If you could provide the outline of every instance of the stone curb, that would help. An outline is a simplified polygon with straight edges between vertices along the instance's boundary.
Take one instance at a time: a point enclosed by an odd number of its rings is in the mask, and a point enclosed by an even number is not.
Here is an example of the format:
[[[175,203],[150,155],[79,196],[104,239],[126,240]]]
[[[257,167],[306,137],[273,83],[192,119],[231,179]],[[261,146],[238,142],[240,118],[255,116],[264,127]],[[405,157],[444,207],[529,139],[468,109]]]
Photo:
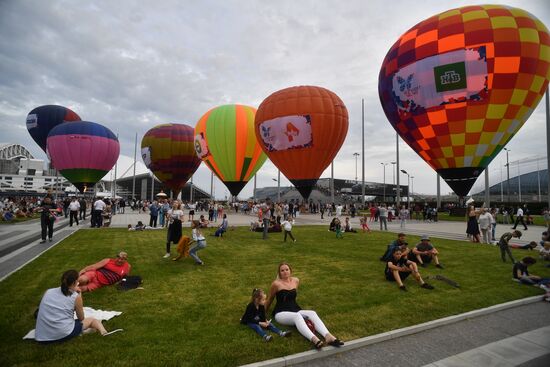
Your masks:
[[[366,346],[401,337],[442,326],[452,324],[457,322],[474,318],[507,309],[527,304],[538,302],[542,299],[542,296],[535,296],[526,298],[495,305],[488,307],[423,323],[416,325],[399,329],[354,340],[348,342],[343,346],[339,348],[328,346],[319,351],[312,350],[291,355],[250,364],[243,365],[240,367],[280,367],[289,366],[305,362],[330,356],[331,355],[356,349]]]

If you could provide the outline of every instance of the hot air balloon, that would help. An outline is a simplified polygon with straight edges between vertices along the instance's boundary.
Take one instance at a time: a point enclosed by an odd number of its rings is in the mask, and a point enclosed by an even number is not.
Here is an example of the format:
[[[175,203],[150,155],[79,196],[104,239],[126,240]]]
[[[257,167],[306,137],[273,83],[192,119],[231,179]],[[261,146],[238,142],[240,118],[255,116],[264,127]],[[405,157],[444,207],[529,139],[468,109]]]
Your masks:
[[[118,140],[111,130],[97,123],[84,121],[63,123],[53,128],[50,132],[47,139],[47,153],[54,165],[66,179],[74,185],[81,192],[85,192],[87,188],[94,185],[112,169],[119,156],[120,148]]]
[[[147,132],[142,139],[141,146],[142,157],[145,164],[157,177],[177,195],[200,165],[201,160],[196,156],[193,143],[193,128],[184,124],[163,124],[154,127]]]
[[[75,121],[80,121],[81,119],[76,113],[66,107],[55,105],[44,105],[34,109],[27,115],[26,124],[28,130],[31,136],[44,152],[46,149],[46,143],[49,132],[56,126],[64,122]]]
[[[550,36],[544,24],[524,10],[500,5],[466,6],[444,12],[419,23],[399,38],[386,55],[379,76],[379,95],[386,116],[399,135],[433,168],[438,172],[459,196],[465,196],[481,173],[527,120],[537,105],[547,88],[550,75]]]
[[[298,86],[281,90],[272,94],[261,103],[256,114],[255,122],[256,136],[262,148],[269,158],[294,185],[303,197],[307,199],[321,174],[333,160],[344,141],[348,128],[348,112],[342,100],[334,93],[324,88],[313,86]]]
[[[267,157],[262,151],[256,139],[254,131],[254,120],[256,109],[252,107],[238,104],[233,104],[215,107],[204,114],[198,122],[195,128],[195,149],[197,154],[227,187],[232,195],[236,196],[264,163]]]

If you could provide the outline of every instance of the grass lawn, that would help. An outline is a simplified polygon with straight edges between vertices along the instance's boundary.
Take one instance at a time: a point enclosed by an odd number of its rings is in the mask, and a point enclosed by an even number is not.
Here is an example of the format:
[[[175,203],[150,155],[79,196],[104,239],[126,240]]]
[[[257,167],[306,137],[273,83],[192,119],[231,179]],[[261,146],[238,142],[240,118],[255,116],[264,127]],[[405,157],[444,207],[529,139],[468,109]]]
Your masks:
[[[446,270],[436,269],[432,264],[428,269],[421,268],[422,276],[441,273],[459,282],[463,288],[456,289],[435,280],[430,282],[437,288],[432,291],[422,289],[411,279],[407,279],[408,293],[400,292],[394,283],[387,282],[383,275],[384,264],[378,260],[395,235],[390,233],[348,234],[341,240],[335,240],[334,234],[319,226],[298,227],[293,230],[298,243],[282,243],[282,234],[271,234],[268,241],[261,240],[261,233],[252,233],[241,227],[228,232],[223,240],[207,236],[208,247],[198,253],[207,265],[201,267],[193,265],[191,259],[176,262],[163,259],[165,231],[129,232],[122,229],[80,230],[0,284],[0,366],[13,366],[146,365],[211,366],[233,366],[309,350],[312,346],[294,330],[291,338],[276,338],[268,344],[239,322],[254,286],[268,289],[276,274],[278,262],[286,260],[294,267],[294,275],[301,279],[298,302],[305,309],[315,309],[332,332],[342,340],[349,340],[542,293],[538,288],[520,285],[511,281],[511,263],[502,264],[497,247],[446,240],[434,240]],[[124,328],[125,332],[104,338],[96,334],[82,336],[64,344],[45,346],[21,339],[34,325],[33,313],[46,289],[58,286],[62,272],[71,268],[78,270],[105,257],[114,256],[119,249],[127,250],[134,274],[144,277],[144,289],[121,293],[111,286],[83,296],[85,305],[98,309],[123,311],[122,315],[105,323],[107,329]],[[531,272],[548,277],[550,270],[537,262]],[[513,250],[518,258],[527,255],[527,251]],[[419,238],[410,236],[409,243],[415,243]]]

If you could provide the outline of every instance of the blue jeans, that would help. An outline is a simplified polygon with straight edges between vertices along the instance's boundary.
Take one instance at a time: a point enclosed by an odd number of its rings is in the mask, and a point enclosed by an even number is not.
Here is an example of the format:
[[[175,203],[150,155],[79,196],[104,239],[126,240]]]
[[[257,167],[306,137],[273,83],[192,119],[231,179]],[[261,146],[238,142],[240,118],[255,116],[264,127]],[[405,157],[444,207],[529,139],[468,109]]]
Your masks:
[[[264,330],[259,324],[251,323],[247,323],[247,326],[254,330],[256,333],[262,337],[265,337],[267,334]],[[281,334],[281,330],[279,329],[271,323],[270,322],[267,329],[277,334]]]
[[[197,254],[198,250],[202,249],[206,247],[206,241],[204,240],[199,240],[198,242],[197,240],[197,245],[192,248],[189,252],[189,255],[194,259],[196,263],[201,264],[202,264],[202,260],[199,258]]]
[[[492,241],[496,241],[496,227],[497,223],[492,223],[492,230],[491,228],[492,234]]]

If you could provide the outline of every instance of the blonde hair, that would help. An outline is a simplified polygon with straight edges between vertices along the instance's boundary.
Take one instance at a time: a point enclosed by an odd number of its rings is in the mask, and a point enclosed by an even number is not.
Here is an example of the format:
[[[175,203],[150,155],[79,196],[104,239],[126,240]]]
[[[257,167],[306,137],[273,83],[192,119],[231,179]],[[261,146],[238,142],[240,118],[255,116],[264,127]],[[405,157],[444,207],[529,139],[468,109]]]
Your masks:
[[[280,268],[284,265],[288,266],[289,269],[291,274],[292,274],[292,268],[289,263],[285,262],[281,262],[278,267],[278,270],[277,274],[276,279],[281,279],[280,276]]]

